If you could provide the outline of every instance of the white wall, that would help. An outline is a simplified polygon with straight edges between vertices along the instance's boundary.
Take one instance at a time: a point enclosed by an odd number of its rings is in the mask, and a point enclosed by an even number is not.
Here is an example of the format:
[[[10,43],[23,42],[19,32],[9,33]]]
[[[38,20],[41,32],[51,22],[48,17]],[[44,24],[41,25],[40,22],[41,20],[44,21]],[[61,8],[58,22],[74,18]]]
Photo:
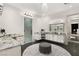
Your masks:
[[[0,15],[0,28],[5,28],[6,32],[12,34],[16,33],[17,34],[24,34],[24,17],[20,15],[20,11],[13,7],[5,4],[3,9],[3,13],[1,17]]]
[[[40,32],[40,31],[42,28],[46,30],[45,31],[49,32],[49,24],[61,23],[65,23],[65,18],[53,19],[48,18],[50,17],[44,17],[40,18],[36,18],[34,19],[33,20],[33,40],[37,39],[35,40],[40,40],[40,35],[36,34],[34,34],[36,32]],[[63,43],[64,41],[62,40],[64,40],[63,36],[59,36],[53,35],[55,36],[49,35],[47,35],[47,39],[50,40],[54,41],[61,42]],[[59,39],[60,38],[62,39]]]
[[[39,32],[40,32],[41,29],[45,29],[45,31],[49,31],[49,27],[50,19],[49,17],[42,17],[40,18],[34,18],[33,21],[33,39],[35,39],[39,40],[40,39],[40,35],[34,33]]]
[[[24,17],[20,15],[20,11],[18,11],[18,9],[8,5],[4,5],[3,15],[1,16],[0,17],[0,28],[5,28],[7,33],[14,34],[14,33],[19,34],[24,34]],[[33,20],[33,40],[36,39],[40,39],[40,35],[34,34],[36,32],[40,32],[40,31],[42,28],[46,30],[44,31],[49,31],[49,24],[58,23],[64,22],[64,20],[62,19],[50,19],[50,18],[46,16],[47,17],[35,18]]]
[[[65,21],[65,18],[53,19],[52,19],[48,17],[44,17],[40,18],[34,18],[33,21],[33,31],[35,32],[39,32],[42,28],[46,30],[44,31],[49,31],[49,24],[62,23],[66,22]]]
[[[49,29],[48,30],[48,26],[50,19],[47,17],[43,18],[38,18],[34,20],[34,22],[35,20],[34,25],[37,29],[34,30],[37,31],[37,32],[41,30],[42,28],[46,30],[44,31],[48,31]]]

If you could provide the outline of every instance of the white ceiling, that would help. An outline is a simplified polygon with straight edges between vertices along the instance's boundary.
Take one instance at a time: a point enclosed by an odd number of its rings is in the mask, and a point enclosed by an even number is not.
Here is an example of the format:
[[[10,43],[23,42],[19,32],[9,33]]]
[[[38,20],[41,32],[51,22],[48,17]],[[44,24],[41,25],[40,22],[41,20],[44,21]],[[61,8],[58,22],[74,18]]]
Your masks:
[[[47,10],[46,14],[50,17],[52,18],[56,17],[58,17],[62,16],[60,17],[64,16],[78,12],[79,8],[79,4],[77,3],[72,3],[65,5],[63,4],[65,3],[47,3]],[[36,16],[40,17],[45,10],[45,8],[42,9],[43,5],[43,3],[5,3],[8,4],[17,8],[23,11],[28,10],[26,9],[36,12]],[[71,6],[73,7],[68,7]],[[43,9],[44,9],[44,10],[43,11]]]

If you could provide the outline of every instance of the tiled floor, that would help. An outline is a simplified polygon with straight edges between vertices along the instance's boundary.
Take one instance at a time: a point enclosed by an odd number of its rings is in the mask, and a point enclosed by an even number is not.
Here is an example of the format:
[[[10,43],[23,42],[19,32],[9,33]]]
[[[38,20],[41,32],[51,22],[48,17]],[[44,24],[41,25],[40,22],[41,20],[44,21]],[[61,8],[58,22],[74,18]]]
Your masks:
[[[39,51],[39,47],[40,43],[36,43],[38,44],[34,44],[30,46],[26,49],[24,50],[23,55],[24,56],[71,56],[69,52],[65,49],[57,45],[53,44],[51,44],[51,53],[47,54],[43,53]],[[47,49],[46,51],[48,51]],[[44,43],[44,42],[43,41],[43,43]],[[45,45],[44,44],[44,46],[45,46]],[[45,52],[45,49],[44,50]]]
[[[67,49],[72,55],[73,56],[79,56],[79,44],[77,43],[69,42],[68,46],[67,44]]]
[[[77,43],[69,42],[68,45],[65,45],[61,43],[51,41],[47,40],[39,40],[41,41],[37,41],[32,43],[32,42],[21,46],[21,52],[22,50],[21,54],[22,56],[23,51],[29,46],[33,44],[38,43],[43,41],[50,42],[50,43],[58,45],[64,48],[69,52],[71,52],[69,53],[73,56],[79,56],[79,44]]]

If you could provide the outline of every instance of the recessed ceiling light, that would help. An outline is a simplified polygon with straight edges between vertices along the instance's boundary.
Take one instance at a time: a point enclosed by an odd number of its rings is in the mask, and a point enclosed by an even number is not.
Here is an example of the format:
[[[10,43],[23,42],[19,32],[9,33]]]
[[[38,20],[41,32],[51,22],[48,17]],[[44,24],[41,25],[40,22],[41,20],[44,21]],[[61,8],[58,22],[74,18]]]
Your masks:
[[[69,7],[71,8],[73,6],[70,5]]]

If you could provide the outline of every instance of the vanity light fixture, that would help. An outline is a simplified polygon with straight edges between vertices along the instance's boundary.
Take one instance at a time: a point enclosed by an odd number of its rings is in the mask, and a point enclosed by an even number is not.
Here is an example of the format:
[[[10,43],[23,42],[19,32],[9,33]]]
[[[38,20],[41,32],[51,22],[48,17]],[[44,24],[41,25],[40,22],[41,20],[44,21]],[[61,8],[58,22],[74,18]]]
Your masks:
[[[31,16],[32,18],[32,15],[28,14],[25,12],[24,15],[27,16]]]
[[[25,16],[29,16],[32,17],[33,15],[32,16],[32,11],[29,10],[24,13]]]
[[[32,10],[26,10],[23,14],[24,16],[31,17],[35,17],[36,16],[36,12]]]

